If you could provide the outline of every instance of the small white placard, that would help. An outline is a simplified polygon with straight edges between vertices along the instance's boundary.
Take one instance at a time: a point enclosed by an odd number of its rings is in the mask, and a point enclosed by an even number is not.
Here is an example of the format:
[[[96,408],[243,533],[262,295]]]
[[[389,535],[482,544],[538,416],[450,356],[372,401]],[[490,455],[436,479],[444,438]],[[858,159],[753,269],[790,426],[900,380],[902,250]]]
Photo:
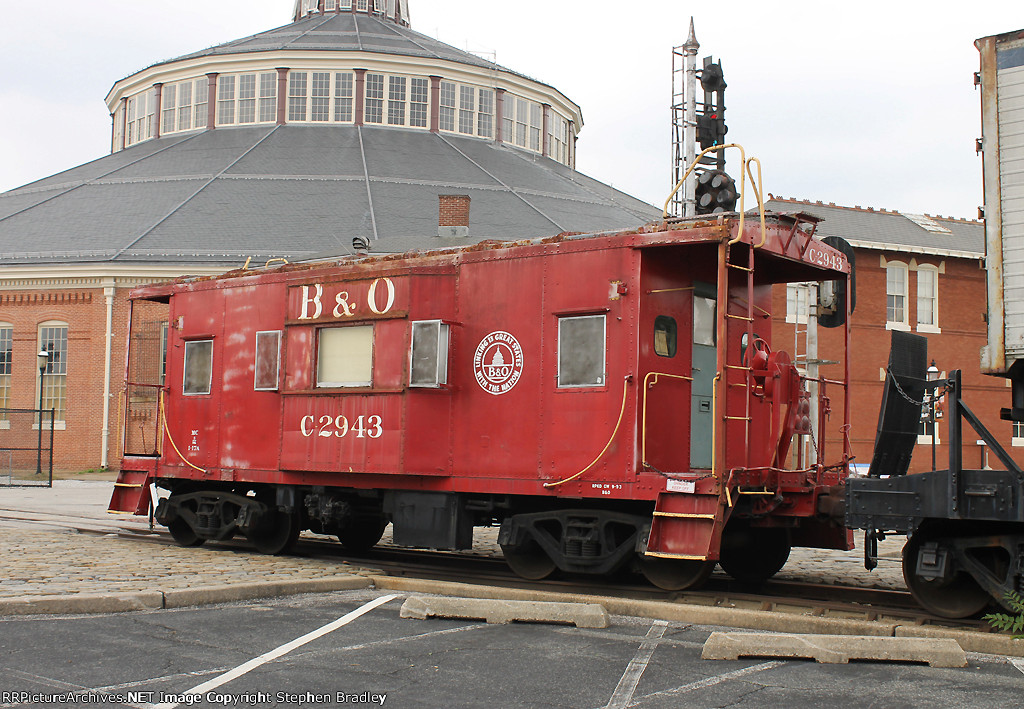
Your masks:
[[[667,491],[671,492],[688,493],[695,493],[695,481],[687,481],[671,479],[668,479],[666,487]]]

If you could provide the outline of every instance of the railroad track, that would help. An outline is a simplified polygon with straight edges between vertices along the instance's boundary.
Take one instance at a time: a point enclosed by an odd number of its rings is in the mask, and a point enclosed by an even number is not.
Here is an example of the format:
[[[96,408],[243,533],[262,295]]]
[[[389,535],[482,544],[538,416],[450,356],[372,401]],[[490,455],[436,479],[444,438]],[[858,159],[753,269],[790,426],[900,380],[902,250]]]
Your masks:
[[[499,553],[430,551],[401,548],[384,543],[363,554],[350,553],[331,538],[303,536],[292,553],[296,556],[332,563],[346,563],[379,570],[388,576],[439,580],[514,589],[568,593],[775,612],[843,619],[923,625],[986,632],[991,629],[981,620],[950,621],[927,614],[916,605],[908,591],[881,589],[852,585],[770,580],[755,588],[741,584],[720,572],[715,572],[701,589],[676,592],[663,591],[650,585],[638,575],[624,573],[598,580],[584,576],[557,576],[540,581],[521,579],[510,570]],[[151,531],[139,524],[123,525],[116,518],[104,522],[93,518],[31,513],[20,513],[0,510],[0,518],[40,526],[63,526],[85,534],[116,535],[121,539],[171,546],[177,545],[166,530],[158,527]],[[249,543],[240,538],[208,543],[209,547],[248,554],[253,551]]]

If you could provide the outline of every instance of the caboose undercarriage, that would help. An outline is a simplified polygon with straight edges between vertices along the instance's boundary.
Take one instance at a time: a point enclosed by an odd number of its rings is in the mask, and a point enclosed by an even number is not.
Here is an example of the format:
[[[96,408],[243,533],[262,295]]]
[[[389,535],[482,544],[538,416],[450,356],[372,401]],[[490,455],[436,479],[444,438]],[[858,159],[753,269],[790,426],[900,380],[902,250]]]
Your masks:
[[[298,486],[203,484],[166,479],[158,483],[171,492],[158,503],[154,516],[181,546],[193,546],[243,535],[262,553],[283,554],[291,549],[302,530],[333,536],[350,552],[365,553],[378,543],[389,523],[393,525],[393,539],[397,546],[443,550],[459,550],[472,548],[474,527],[500,527],[498,541],[508,565],[524,579],[539,580],[556,573],[607,575],[625,570],[639,572],[660,589],[679,590],[701,584],[715,567],[716,560],[683,560],[646,554],[654,506],[646,503],[583,503],[571,508],[543,498],[469,495],[412,491],[376,491]],[[792,546],[791,527],[737,515],[725,526],[717,561],[725,571],[741,582],[756,584],[772,576],[784,566]]]

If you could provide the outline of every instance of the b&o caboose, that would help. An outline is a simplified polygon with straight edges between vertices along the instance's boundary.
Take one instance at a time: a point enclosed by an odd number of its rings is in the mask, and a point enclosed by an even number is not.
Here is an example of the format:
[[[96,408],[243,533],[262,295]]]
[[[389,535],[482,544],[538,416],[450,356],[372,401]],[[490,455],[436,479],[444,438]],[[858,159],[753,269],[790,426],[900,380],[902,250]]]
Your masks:
[[[150,502],[150,482],[166,491],[155,516],[183,546],[244,535],[264,553],[284,553],[304,528],[333,535],[354,551],[373,547],[391,522],[396,545],[458,550],[471,546],[474,526],[500,525],[499,541],[509,565],[522,576],[538,580],[557,570],[600,574],[635,566],[658,587],[677,590],[702,583],[717,562],[735,578],[757,582],[782,568],[792,545],[852,549],[851,533],[833,521],[849,463],[847,378],[815,381],[818,421],[810,422],[811,393],[788,355],[772,346],[772,286],[776,283],[849,280],[849,258],[813,237],[815,218],[803,214],[725,215],[657,223],[629,232],[559,237],[394,255],[359,255],[323,262],[234,271],[221,277],[186,279],[134,289],[124,407],[124,455],[111,509],[144,515]],[[816,456],[805,461],[790,445],[813,434]],[[830,393],[845,403],[830,414]]]

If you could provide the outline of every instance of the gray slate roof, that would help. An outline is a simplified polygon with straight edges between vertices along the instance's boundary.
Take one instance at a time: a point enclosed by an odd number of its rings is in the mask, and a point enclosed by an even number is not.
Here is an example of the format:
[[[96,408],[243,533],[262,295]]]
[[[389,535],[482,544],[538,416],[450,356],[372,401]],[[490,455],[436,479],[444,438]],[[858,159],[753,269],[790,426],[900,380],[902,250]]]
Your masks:
[[[519,76],[523,75],[385,19],[371,15],[344,13],[336,14],[312,15],[290,24],[155,64],[159,66],[183,60],[205,57],[282,50],[323,51],[358,51],[443,60],[511,73]]]
[[[491,238],[514,239],[635,227],[661,215],[657,209],[552,160],[492,142],[404,128],[288,125],[207,130],[149,141],[0,195],[0,265],[88,262],[185,263],[234,266],[250,255],[257,262],[274,257],[300,258],[324,252],[351,253],[353,236],[369,237],[373,251],[398,251],[442,245],[437,233],[439,194],[465,194],[471,196],[470,242]]]
[[[838,206],[834,204],[772,197],[766,204],[766,208],[781,212],[802,211],[824,219],[816,229],[815,236],[840,236],[858,247],[914,253],[926,253],[973,258],[983,258],[985,253],[984,224],[980,222],[932,216],[931,220],[951,233],[936,233],[921,226],[908,216],[895,211]]]

